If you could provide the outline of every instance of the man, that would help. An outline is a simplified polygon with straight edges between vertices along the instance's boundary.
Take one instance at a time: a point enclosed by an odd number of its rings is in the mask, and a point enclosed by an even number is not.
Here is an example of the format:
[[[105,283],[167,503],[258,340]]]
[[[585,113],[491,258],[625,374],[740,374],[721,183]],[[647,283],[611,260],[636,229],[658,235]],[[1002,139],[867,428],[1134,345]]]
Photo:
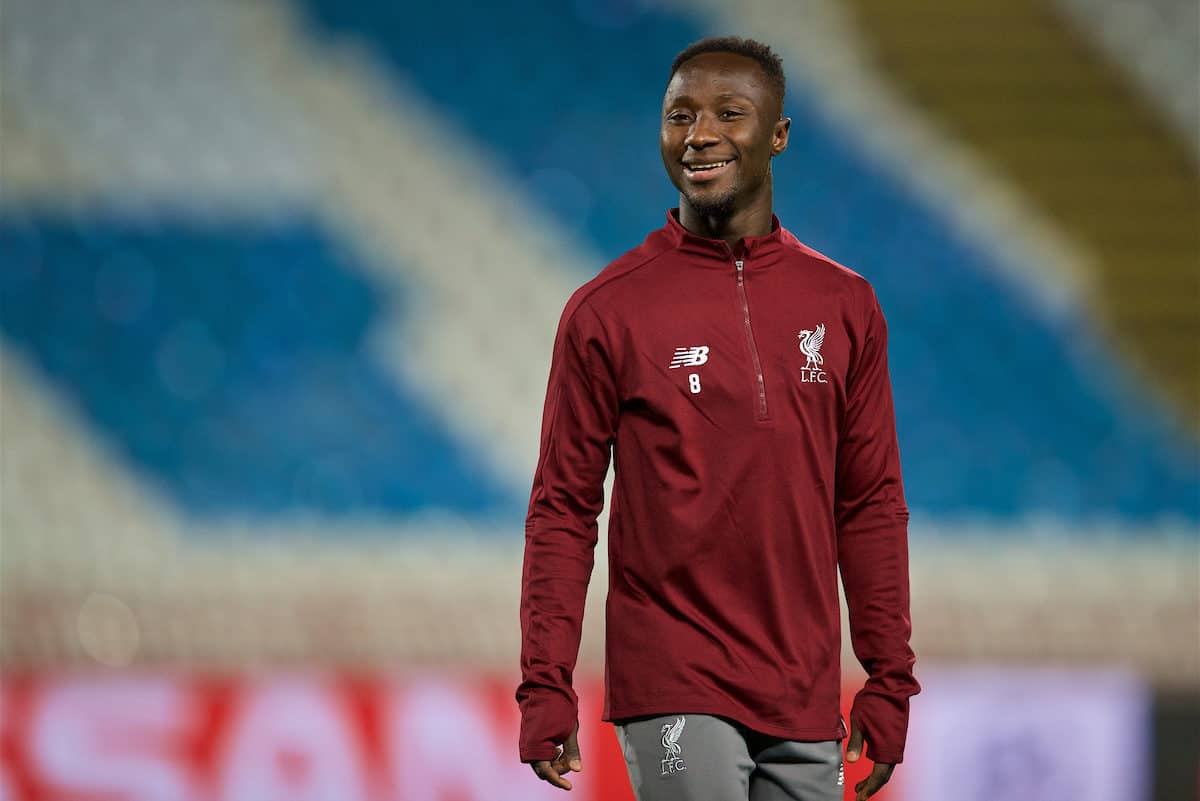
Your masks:
[[[569,772],[582,770],[573,678],[610,449],[616,461],[609,531],[605,719],[615,722],[638,801],[831,801],[842,798],[838,568],[846,591],[854,650],[869,675],[852,708],[847,761],[867,753],[875,762],[871,775],[856,787],[858,801],[875,794],[902,758],[910,697],[918,691],[909,641],[907,526],[887,364],[885,320],[867,280],[798,242],[772,214],[771,160],[786,150],[791,120],[783,118],[784,77],[781,62],[766,45],[733,37],[696,42],[676,57],[664,98],[660,142],[664,166],[681,199],[664,226],[577,291],[566,306],[557,333],[543,418],[541,449],[528,512],[521,606],[522,659],[520,755],[544,781],[570,790]]]

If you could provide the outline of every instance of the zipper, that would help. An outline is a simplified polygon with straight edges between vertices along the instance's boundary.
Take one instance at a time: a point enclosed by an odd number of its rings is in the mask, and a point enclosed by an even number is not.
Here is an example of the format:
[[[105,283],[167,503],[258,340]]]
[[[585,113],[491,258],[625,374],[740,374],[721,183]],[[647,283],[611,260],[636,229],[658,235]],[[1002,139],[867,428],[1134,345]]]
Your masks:
[[[757,385],[758,397],[758,419],[767,419],[767,402],[764,376],[752,329],[749,306],[744,284],[744,260],[735,260],[738,291],[742,306],[744,326],[753,362]]]

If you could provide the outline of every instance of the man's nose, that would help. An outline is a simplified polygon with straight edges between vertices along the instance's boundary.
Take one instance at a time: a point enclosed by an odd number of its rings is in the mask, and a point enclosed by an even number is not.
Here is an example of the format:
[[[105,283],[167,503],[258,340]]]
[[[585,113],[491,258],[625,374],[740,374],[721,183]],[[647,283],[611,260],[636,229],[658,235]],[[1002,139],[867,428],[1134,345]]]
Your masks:
[[[707,115],[700,113],[690,127],[685,142],[687,146],[698,149],[715,144],[719,139],[713,120]]]

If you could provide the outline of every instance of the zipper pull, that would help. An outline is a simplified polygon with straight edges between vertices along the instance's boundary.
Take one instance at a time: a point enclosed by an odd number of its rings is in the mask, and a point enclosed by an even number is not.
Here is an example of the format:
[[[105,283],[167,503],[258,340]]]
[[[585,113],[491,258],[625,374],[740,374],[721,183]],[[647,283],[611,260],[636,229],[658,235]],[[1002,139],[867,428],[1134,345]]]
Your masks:
[[[735,266],[736,268],[738,285],[740,286],[743,281],[743,260],[735,260]]]

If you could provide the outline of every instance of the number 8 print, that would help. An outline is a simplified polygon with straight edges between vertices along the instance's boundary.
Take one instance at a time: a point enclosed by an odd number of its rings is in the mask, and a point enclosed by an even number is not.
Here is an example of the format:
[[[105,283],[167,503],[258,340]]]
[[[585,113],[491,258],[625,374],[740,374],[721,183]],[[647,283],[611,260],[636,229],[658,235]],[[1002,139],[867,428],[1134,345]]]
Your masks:
[[[688,375],[690,390],[692,394],[697,394],[701,392],[700,376],[696,372]]]

